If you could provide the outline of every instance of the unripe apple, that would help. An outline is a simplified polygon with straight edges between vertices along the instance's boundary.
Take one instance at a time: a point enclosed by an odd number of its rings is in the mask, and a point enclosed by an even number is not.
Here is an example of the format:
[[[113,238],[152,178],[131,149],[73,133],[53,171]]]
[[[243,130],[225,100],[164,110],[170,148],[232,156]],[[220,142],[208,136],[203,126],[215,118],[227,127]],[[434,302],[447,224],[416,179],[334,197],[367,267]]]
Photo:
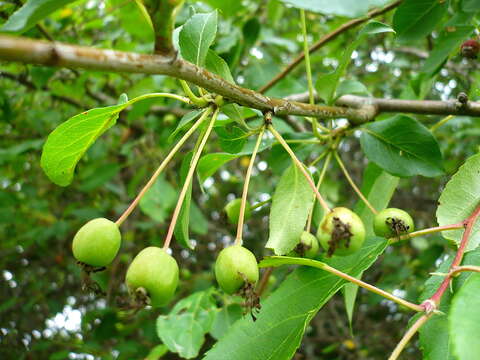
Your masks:
[[[317,255],[319,248],[318,240],[314,235],[304,230],[300,238],[300,242],[298,244],[289,254],[289,256],[297,256],[309,258],[313,258]]]
[[[259,273],[257,262],[254,254],[244,247],[239,245],[234,245],[226,248],[221,251],[218,256],[215,265],[215,274],[217,282],[224,291],[229,294],[233,294],[242,288],[246,283],[254,285],[258,281]]]
[[[241,202],[241,198],[238,198],[231,201],[225,206],[225,210],[227,214],[227,216],[231,224],[238,224],[238,221],[240,212]],[[245,209],[245,218],[243,219],[248,220],[251,216],[251,207],[249,203],[247,201]]]
[[[75,235],[73,241],[72,246],[73,256],[80,262],[95,267],[103,267],[109,265],[116,256],[121,244],[121,234],[117,225],[113,222],[105,218],[98,218],[90,221],[81,227]]]
[[[318,230],[317,237],[321,245],[327,252],[328,256],[336,255],[343,256],[352,254],[360,249],[365,239],[365,230],[363,222],[354,212],[347,208],[343,207],[339,207],[333,209],[330,213],[326,214],[321,223]]]
[[[133,260],[128,269],[126,275],[126,283],[131,294],[145,291],[145,295],[150,299],[150,305],[157,307],[166,305],[173,297],[179,281],[179,269],[176,260],[161,248],[152,246],[146,248],[139,252]]]
[[[414,231],[414,223],[412,217],[408,213],[403,210],[396,208],[388,208],[381,211],[375,216],[374,221],[374,231],[377,236],[388,238],[402,235],[407,234]]]

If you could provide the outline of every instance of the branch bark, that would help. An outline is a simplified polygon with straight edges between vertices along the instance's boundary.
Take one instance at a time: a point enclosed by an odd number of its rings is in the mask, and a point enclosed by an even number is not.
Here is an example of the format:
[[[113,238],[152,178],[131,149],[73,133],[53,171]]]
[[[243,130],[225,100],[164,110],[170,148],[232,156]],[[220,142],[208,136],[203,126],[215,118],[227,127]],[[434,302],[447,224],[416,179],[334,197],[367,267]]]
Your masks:
[[[379,112],[396,112],[443,115],[461,115],[480,116],[480,102],[469,102],[463,104],[455,100],[445,101],[425,101],[367,98],[349,95],[341,97],[337,102],[337,106],[312,105],[301,102],[301,95],[295,95],[284,99],[272,98],[251,90],[235,85],[208,71],[184,60],[179,58],[173,59],[159,55],[151,55],[98,49],[25,38],[0,35],[0,60],[12,61],[49,66],[80,68],[96,71],[102,71],[151,74],[161,74],[183,79],[222,96],[230,101],[265,112],[269,111],[278,116],[297,115],[301,116],[316,117],[321,119],[334,118],[347,118],[354,126],[373,120]]]
[[[378,113],[408,113],[430,115],[455,115],[480,116],[480,102],[473,102],[469,101],[464,104],[455,99],[445,101],[429,100],[413,100],[391,99],[373,98],[351,95],[345,95],[336,100],[336,105],[357,108],[362,108],[365,106],[371,106],[375,108]],[[294,94],[285,98],[288,101],[308,102],[308,92],[304,93]],[[319,99],[317,95],[315,99]]]
[[[180,58],[173,59],[159,55],[152,55],[106,50],[24,38],[0,35],[0,60],[13,61],[51,66],[77,68],[100,71],[153,74],[161,74],[183,79],[224,97],[239,104],[263,111],[270,111],[277,115],[296,115],[314,117],[323,119],[332,118],[346,118],[355,124],[369,122],[375,115],[370,107],[358,109],[330,106],[317,106],[281,99],[268,97],[252,90],[243,88],[231,83],[212,73]]]

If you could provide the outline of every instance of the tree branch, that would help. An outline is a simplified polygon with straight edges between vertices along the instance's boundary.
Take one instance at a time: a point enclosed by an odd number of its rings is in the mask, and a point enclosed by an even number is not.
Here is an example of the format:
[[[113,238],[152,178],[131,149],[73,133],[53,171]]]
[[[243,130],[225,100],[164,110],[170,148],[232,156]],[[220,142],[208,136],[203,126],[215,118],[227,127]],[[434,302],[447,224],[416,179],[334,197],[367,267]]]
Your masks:
[[[439,101],[441,100],[410,100],[392,99],[370,98],[352,95],[345,95],[336,100],[336,105],[357,108],[363,108],[368,105],[374,107],[378,113],[409,113],[431,115],[455,115],[480,116],[480,102],[467,102],[465,105],[457,100]],[[303,93],[290,95],[284,99],[290,101],[308,102],[308,92]],[[319,99],[317,95],[315,99]]]
[[[190,82],[242,105],[264,111],[270,111],[277,115],[296,115],[314,117],[323,119],[332,118],[346,118],[355,124],[367,122],[374,118],[375,114],[370,107],[355,109],[340,107],[311,105],[287,100],[268,97],[252,90],[243,88],[231,83],[212,73],[180,58],[173,59],[159,55],[152,55],[106,50],[35,40],[19,37],[0,35],[0,59],[4,60],[53,66],[79,68],[102,71],[153,74],[161,74],[176,77]]]
[[[340,35],[348,30],[369,20],[385,13],[397,7],[403,0],[398,0],[383,8],[373,10],[366,15],[366,16],[355,19],[343,24],[332,32],[325,35],[310,47],[309,52],[310,54],[317,50]],[[304,60],[305,56],[304,52],[302,52],[281,72],[277,75],[265,85],[258,90],[260,93],[264,93],[282,79]]]

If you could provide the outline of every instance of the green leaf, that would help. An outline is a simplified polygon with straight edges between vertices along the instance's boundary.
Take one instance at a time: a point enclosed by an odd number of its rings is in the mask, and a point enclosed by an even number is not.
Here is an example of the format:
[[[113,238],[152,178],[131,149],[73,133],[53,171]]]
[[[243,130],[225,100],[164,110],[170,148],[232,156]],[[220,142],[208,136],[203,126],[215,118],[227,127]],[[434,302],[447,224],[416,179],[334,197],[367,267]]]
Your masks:
[[[205,334],[209,332],[211,328],[217,312],[217,308],[212,297],[213,289],[208,289],[210,290],[197,292],[179,301],[168,315],[162,315],[157,318],[157,334],[162,341],[168,348],[172,352],[178,353],[181,357],[189,359],[197,357],[200,349],[205,340]]]
[[[168,138],[168,142],[172,142],[180,131],[181,131],[191,122],[199,117],[203,112],[202,110],[193,110],[184,115],[179,122],[176,128],[173,132]]]
[[[448,316],[433,316],[420,330],[420,346],[424,356],[424,360],[458,360],[453,356],[452,349],[453,347],[449,332]],[[425,284],[425,288],[420,297],[420,303],[433,295],[440,285],[444,278],[441,276],[434,275],[429,278]],[[471,265],[480,266],[480,248],[466,254],[462,264],[465,265]],[[461,288],[464,283],[472,274],[466,272],[461,274],[454,279],[452,288],[454,292]],[[442,298],[440,310],[445,313],[449,313],[451,303],[452,295],[450,291],[446,291]],[[435,272],[442,273],[447,273],[450,266],[453,260],[453,256],[449,256],[438,268]]]
[[[370,95],[365,85],[360,82],[353,80],[345,80],[339,83],[337,90],[336,95],[337,98],[347,94],[366,95]]]
[[[146,356],[144,360],[157,360],[159,359],[168,352],[168,348],[163,344],[159,345],[158,345],[151,349],[147,356]]]
[[[6,23],[2,26],[1,31],[6,32],[11,32],[17,34],[23,33],[33,27],[40,21],[55,11],[77,0],[29,0],[18,10],[10,16]]]
[[[214,174],[220,167],[228,162],[241,156],[240,154],[216,153],[212,153],[203,156],[199,161],[197,168],[198,175],[201,183],[203,183],[206,179]]]
[[[129,103],[89,110],[74,116],[57,127],[48,137],[43,149],[41,160],[41,165],[44,171],[51,181],[61,186],[66,186],[71,183],[76,165],[82,156],[98,137],[115,124],[120,111],[124,109]]]
[[[218,340],[224,336],[228,330],[235,322],[241,318],[243,314],[243,310],[241,306],[237,304],[230,304],[232,305],[225,306],[217,315],[213,323],[210,333],[214,338]]]
[[[334,1],[328,0],[281,0],[281,1],[292,5],[295,7],[314,12],[331,15],[336,15],[348,17],[358,17],[366,14],[368,10],[368,1],[344,0],[338,0]]]
[[[176,202],[177,196],[177,192],[170,183],[165,180],[161,175],[141,199],[139,204],[141,211],[159,223],[163,223],[169,215]]]
[[[343,53],[339,61],[339,65],[334,72],[326,74],[318,78],[316,85],[317,91],[327,104],[332,104],[339,95],[336,95],[336,90],[341,77],[345,74],[347,68],[351,61],[352,53],[364,40],[368,35],[372,35],[380,33],[391,32],[395,32],[388,25],[375,21],[371,21],[365,25],[359,33],[355,41],[351,42],[350,44]]]
[[[396,176],[405,177],[420,175],[431,177],[437,176],[443,174],[443,159],[437,142],[428,129],[415,120],[407,116],[398,115],[389,119],[368,124],[364,126],[360,141],[362,149],[369,160],[372,161],[391,174]]]
[[[460,222],[466,219],[475,209],[478,206],[480,197],[480,184],[478,175],[480,171],[480,154],[477,154],[467,159],[467,160],[452,177],[445,187],[439,199],[439,204],[436,214],[437,220],[440,226],[452,224]],[[480,243],[480,222],[477,221],[472,230],[466,250],[469,251],[477,248]],[[446,231],[442,233],[444,237],[460,244],[464,229]]]
[[[310,267],[300,267],[287,277],[278,289],[262,302],[262,308],[255,322],[250,318],[244,318],[236,322],[227,333],[206,355],[205,360],[263,360],[267,359],[284,360],[291,359],[299,345],[308,323],[329,299],[345,284],[344,280],[322,270]],[[369,237],[359,252],[350,256],[329,258],[325,263],[353,276],[357,276],[374,263],[378,255],[383,252],[387,244],[386,240],[375,237]]]
[[[191,62],[198,66],[204,66],[207,55],[207,53],[215,38],[217,30],[217,12],[214,11],[210,13],[200,14],[196,14],[189,19],[183,26],[179,35],[179,44],[182,56],[186,60]]]
[[[467,39],[474,29],[474,26],[465,26],[457,25],[448,28],[448,31],[443,32],[436,42],[434,49],[430,54],[428,58],[425,62],[421,71],[432,74],[437,72],[452,52],[457,52],[463,41]]]
[[[287,253],[292,250],[298,243],[305,226],[309,213],[313,203],[313,192],[307,180],[295,164],[292,164],[283,174],[278,183],[272,199],[272,203],[270,213],[269,229],[270,235],[265,247],[273,250],[275,254],[282,255]]]
[[[237,105],[238,104],[233,104],[229,104],[222,106],[221,111],[227,116],[232,119],[240,125],[249,130],[249,126],[246,124],[245,119],[246,117],[250,117],[255,115],[255,112],[248,108]]]
[[[235,82],[233,78],[229,67],[225,60],[218,55],[212,50],[208,50],[206,61],[206,68],[212,72],[218,75],[230,83],[235,84]]]
[[[215,132],[216,132],[219,138],[220,147],[225,151],[234,154],[240,152],[243,148],[247,140],[248,135],[245,131],[240,128],[236,126],[232,127],[228,129],[224,126],[215,128]]]
[[[435,27],[446,13],[448,8],[448,1],[428,0],[405,0],[397,9],[393,18],[393,27],[397,33],[401,42],[409,42],[422,39],[431,33]]]
[[[479,310],[480,306],[480,273],[476,273],[471,276],[460,289],[453,299],[449,316],[450,334],[453,345],[453,350],[458,359],[467,360],[477,360],[480,353],[480,343],[478,340],[478,335],[480,332],[480,314]]]
[[[255,140],[251,141],[248,141],[245,145],[242,152],[236,154],[222,153],[211,153],[203,156],[199,161],[197,168],[198,175],[201,183],[203,183],[206,179],[214,174],[219,168],[225,164],[230,161],[238,158],[242,156],[251,155],[255,144]],[[264,138],[259,148],[258,153],[259,153],[270,147],[273,141],[272,139],[266,139]]]

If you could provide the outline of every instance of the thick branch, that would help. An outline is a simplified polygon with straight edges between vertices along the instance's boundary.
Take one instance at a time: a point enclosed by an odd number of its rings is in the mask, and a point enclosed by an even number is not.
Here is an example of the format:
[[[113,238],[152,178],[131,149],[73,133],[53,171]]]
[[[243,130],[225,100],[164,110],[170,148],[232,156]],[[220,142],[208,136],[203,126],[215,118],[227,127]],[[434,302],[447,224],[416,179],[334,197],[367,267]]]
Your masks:
[[[345,95],[336,100],[336,105],[357,108],[363,108],[366,106],[371,106],[375,108],[378,113],[390,112],[397,113],[409,113],[431,115],[457,115],[480,116],[480,102],[469,102],[463,104],[456,100],[441,101],[431,100],[408,100],[392,99],[370,98],[352,95]],[[290,101],[308,102],[308,92],[296,94],[284,98]],[[317,95],[315,99],[319,99]]]
[[[343,24],[332,32],[325,35],[309,48],[309,54],[324,46],[327,43],[333,40],[346,31],[371,19],[381,15],[397,7],[403,0],[399,0],[383,8],[373,10],[363,17],[355,19]],[[305,54],[302,52],[281,72],[274,77],[271,81],[259,89],[259,93],[264,93],[272,87],[279,81],[282,79],[304,60]]]
[[[150,55],[107,50],[34,40],[18,37],[0,35],[0,59],[10,61],[40,64],[48,66],[58,66],[103,71],[152,74],[163,74],[186,80],[199,86],[233,101],[239,104],[264,111],[270,111],[277,115],[296,115],[323,118],[346,118],[355,124],[367,122],[376,115],[370,107],[358,109],[330,106],[318,106],[268,97],[254,91],[240,87],[228,82],[216,75],[179,58],[173,59],[159,55]]]

